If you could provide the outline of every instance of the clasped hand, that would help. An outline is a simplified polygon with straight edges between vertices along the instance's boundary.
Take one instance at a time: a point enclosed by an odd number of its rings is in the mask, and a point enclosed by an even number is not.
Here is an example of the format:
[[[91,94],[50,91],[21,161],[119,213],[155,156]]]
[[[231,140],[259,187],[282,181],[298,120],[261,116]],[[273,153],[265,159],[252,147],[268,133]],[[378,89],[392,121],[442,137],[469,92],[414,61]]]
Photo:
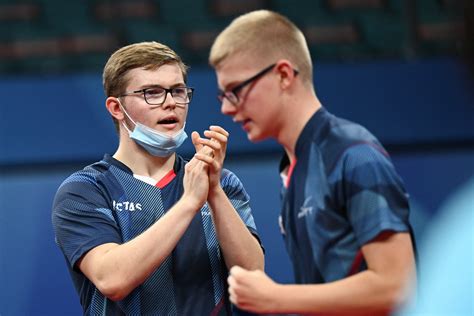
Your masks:
[[[197,203],[201,205],[205,203],[209,196],[221,188],[220,183],[220,179],[226,153],[227,143],[229,134],[226,130],[219,126],[210,126],[209,130],[204,131],[205,138],[200,136],[198,132],[194,131],[191,135],[192,141],[196,151],[194,157],[186,164],[184,184],[185,193],[189,193],[193,196],[198,199]]]
[[[193,132],[191,136],[196,150],[195,158],[207,164],[209,177],[209,187],[210,193],[219,188],[220,188],[220,179],[226,153],[227,144],[229,133],[220,126],[210,126],[209,130],[204,131],[204,136],[208,138],[201,137],[198,132]]]

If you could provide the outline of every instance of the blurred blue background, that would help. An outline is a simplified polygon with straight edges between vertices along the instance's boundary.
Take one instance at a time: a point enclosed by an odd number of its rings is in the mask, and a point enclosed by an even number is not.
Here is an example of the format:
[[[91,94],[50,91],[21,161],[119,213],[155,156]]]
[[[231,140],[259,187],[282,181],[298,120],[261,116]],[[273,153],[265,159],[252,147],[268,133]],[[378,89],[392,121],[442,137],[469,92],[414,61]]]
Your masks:
[[[81,309],[63,258],[55,243],[51,223],[51,204],[57,187],[71,173],[115,151],[117,139],[112,121],[105,109],[101,78],[101,70],[109,55],[122,45],[143,40],[161,41],[175,49],[190,66],[189,84],[197,89],[189,110],[187,130],[203,131],[211,124],[220,124],[231,133],[226,166],[237,174],[250,194],[254,216],[266,250],[266,269],[271,276],[280,282],[292,282],[292,271],[279,231],[277,219],[280,210],[278,165],[281,152],[279,146],[271,140],[252,145],[242,130],[221,114],[216,97],[216,78],[206,61],[209,47],[218,31],[238,14],[260,8],[274,9],[290,17],[306,34],[313,56],[315,69],[314,80],[317,93],[324,106],[335,114],[362,124],[374,133],[388,149],[411,197],[412,219],[418,241],[422,244],[425,230],[436,217],[439,209],[450,197],[459,193],[474,174],[474,87],[468,68],[461,55],[465,48],[459,33],[462,17],[456,1],[354,1],[229,1],[69,1],[38,0],[34,1],[0,1],[0,12],[0,90],[0,315],[81,315]],[[179,151],[188,158],[194,152],[189,140]]]

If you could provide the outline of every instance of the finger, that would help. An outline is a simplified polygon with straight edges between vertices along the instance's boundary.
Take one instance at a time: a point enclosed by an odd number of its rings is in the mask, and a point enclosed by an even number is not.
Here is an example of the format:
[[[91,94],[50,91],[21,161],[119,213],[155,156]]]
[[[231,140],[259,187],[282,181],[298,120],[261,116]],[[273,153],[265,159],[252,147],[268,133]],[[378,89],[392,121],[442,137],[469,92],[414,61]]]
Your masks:
[[[196,166],[196,162],[197,160],[196,159],[192,159],[186,163],[185,167],[186,169],[190,169],[194,168],[195,164]]]
[[[231,295],[229,295],[229,299],[231,303],[237,306],[238,306],[237,302],[237,298],[235,296]]]
[[[211,139],[214,139],[218,141],[223,143],[227,143],[228,141],[228,136],[219,132],[210,130],[205,130],[203,135]]]
[[[235,304],[236,304],[237,300],[237,295],[233,289],[229,288],[229,297],[231,301]]]
[[[237,285],[237,280],[231,275],[229,275],[227,279],[228,285],[229,283],[229,288],[235,288]]]
[[[206,142],[203,142],[204,138],[201,138],[198,132],[194,131],[191,135],[193,144],[195,146],[196,152],[198,152],[202,154],[206,154],[211,156],[215,155],[213,153],[213,149],[211,148],[206,148]]]
[[[209,163],[206,162],[201,159],[199,159],[196,157],[194,157],[198,154],[194,154],[196,155],[186,164],[186,170],[184,171],[191,172],[191,170],[194,170],[198,171],[201,170],[206,170],[207,173]]]
[[[200,137],[199,133],[195,131],[194,130],[191,134],[191,136],[192,142],[195,148],[196,152],[197,152],[202,149],[202,145],[197,141]]]
[[[205,155],[197,153],[196,155],[195,153],[195,158],[203,163],[205,163],[209,169],[207,169],[211,172],[217,172],[215,171],[219,170],[219,163],[215,160],[213,156]]]
[[[207,146],[217,151],[221,150],[222,146],[219,142],[213,139],[210,139],[200,138],[196,140],[200,145]]]
[[[229,137],[229,133],[223,128],[217,125],[212,125],[208,128],[212,131],[218,132],[219,133],[223,135],[227,138]]]
[[[214,160],[213,157],[210,156],[205,154],[197,153],[194,156],[194,158],[207,164],[213,164]]]
[[[247,271],[239,266],[235,265],[230,269],[229,273],[231,277],[237,278],[243,274]]]
[[[206,145],[202,145],[202,147],[197,153],[210,156],[210,157],[214,157],[214,150],[210,147]]]

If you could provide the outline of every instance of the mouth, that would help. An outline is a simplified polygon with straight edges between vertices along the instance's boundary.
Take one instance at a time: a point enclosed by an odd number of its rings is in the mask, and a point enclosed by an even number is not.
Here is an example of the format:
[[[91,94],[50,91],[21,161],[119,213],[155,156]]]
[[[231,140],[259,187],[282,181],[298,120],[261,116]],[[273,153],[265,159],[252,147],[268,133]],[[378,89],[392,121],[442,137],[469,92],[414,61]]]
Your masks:
[[[241,120],[235,122],[239,124],[240,124],[243,130],[247,132],[248,132],[250,128],[249,124],[250,126],[251,120],[249,119],[245,119]]]
[[[175,116],[168,116],[158,121],[157,124],[166,128],[167,129],[173,129],[178,125],[179,121],[177,117]]]

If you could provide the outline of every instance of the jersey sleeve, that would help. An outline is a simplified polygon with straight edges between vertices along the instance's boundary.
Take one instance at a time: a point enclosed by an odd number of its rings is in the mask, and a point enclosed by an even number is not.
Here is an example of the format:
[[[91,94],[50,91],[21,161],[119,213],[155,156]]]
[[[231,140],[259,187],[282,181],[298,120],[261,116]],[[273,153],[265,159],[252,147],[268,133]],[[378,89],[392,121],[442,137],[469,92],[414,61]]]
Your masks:
[[[231,203],[234,207],[245,224],[254,236],[260,241],[257,230],[256,225],[252,213],[250,205],[250,198],[243,186],[243,185],[236,175],[230,171],[225,168],[222,173],[221,184],[225,192]]]
[[[121,243],[122,239],[104,192],[102,192],[93,175],[85,173],[76,173],[65,180],[58,190],[53,203],[52,220],[56,241],[63,253],[72,268],[74,268],[77,261],[87,252],[93,248],[105,243]]]
[[[377,147],[369,144],[359,144],[346,150],[342,158],[343,167],[342,182],[346,205],[347,215],[360,246],[364,245],[384,231],[406,232],[410,230],[408,221],[409,211],[408,195],[391,161],[384,151]]]

